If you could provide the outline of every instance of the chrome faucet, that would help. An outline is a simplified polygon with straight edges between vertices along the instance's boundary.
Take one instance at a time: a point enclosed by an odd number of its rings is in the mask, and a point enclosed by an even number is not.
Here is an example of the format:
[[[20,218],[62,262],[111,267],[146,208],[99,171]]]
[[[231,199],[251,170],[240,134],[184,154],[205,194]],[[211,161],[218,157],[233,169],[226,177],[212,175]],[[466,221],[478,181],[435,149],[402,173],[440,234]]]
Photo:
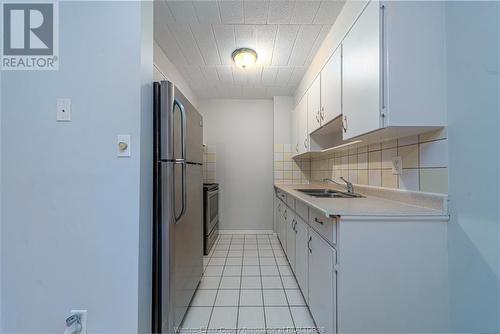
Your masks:
[[[347,191],[349,194],[353,194],[354,193],[354,189],[353,184],[349,181],[342,177],[339,178],[346,183]],[[335,184],[343,186],[341,185],[344,185],[330,178],[326,178],[322,180],[324,181],[322,182],[331,182]]]

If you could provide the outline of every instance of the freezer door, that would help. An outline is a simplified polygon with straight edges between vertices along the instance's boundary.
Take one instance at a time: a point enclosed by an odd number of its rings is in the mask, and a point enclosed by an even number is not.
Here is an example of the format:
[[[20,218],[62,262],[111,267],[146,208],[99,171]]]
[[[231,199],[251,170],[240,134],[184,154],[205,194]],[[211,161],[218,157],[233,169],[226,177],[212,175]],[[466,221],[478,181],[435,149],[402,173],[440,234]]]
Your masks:
[[[158,130],[160,133],[160,159],[164,161],[184,160],[188,162],[199,163],[203,162],[203,127],[202,117],[194,107],[182,93],[170,82],[166,81],[162,81],[159,85],[158,94],[155,94],[155,107],[159,112],[159,125]],[[157,100],[156,95],[159,97]]]
[[[203,164],[203,120],[201,115],[182,93],[175,87],[174,95],[175,93],[174,108],[174,127],[175,131],[182,126],[182,109],[184,109],[186,120],[185,128],[186,162]],[[182,151],[181,143],[176,142],[175,152],[176,156]],[[176,135],[181,135],[181,132],[176,132]]]
[[[170,332],[180,324],[202,276],[203,258],[203,195],[202,166],[190,164],[182,165],[164,161],[161,165],[162,187],[161,191],[162,205],[161,209],[162,219],[162,266],[161,292],[162,300],[161,315],[162,321],[162,332]],[[186,171],[186,179],[185,188],[187,200],[184,214],[177,221],[174,216],[181,211],[174,202],[181,197],[182,187],[181,175],[183,166]]]

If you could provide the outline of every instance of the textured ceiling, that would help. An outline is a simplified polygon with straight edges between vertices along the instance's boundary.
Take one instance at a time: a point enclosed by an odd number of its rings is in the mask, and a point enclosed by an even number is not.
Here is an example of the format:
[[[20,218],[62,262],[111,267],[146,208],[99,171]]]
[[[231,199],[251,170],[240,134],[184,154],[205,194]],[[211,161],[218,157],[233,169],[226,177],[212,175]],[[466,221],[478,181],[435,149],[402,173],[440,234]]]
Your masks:
[[[264,98],[280,95],[292,95],[306,70],[343,6],[344,1],[282,1],[276,0],[246,1],[185,1],[155,0],[154,32],[156,41],[174,65],[178,68],[199,98]],[[257,66],[243,71],[235,66],[230,55],[235,49],[241,47],[249,47],[255,49],[258,54]]]

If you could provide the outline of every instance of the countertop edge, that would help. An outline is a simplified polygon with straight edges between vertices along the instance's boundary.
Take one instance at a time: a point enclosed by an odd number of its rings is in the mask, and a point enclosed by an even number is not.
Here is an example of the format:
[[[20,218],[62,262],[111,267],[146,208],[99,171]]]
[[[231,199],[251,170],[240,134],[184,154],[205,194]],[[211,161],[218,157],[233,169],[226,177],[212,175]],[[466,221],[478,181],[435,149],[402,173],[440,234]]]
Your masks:
[[[348,212],[350,213],[333,212],[308,201],[303,197],[299,197],[294,193],[285,188],[286,185],[274,184],[274,188],[282,191],[292,196],[306,205],[323,213],[327,217],[341,217],[341,220],[348,221],[404,221],[435,221],[448,222],[450,218],[449,214],[442,213],[442,214],[431,212],[437,210],[429,209],[429,213],[390,214],[390,213],[385,214],[369,213],[371,214],[361,213],[356,213]],[[402,202],[401,206],[411,205]],[[382,200],[387,200],[380,198],[376,198]],[[390,202],[396,202],[395,200]]]

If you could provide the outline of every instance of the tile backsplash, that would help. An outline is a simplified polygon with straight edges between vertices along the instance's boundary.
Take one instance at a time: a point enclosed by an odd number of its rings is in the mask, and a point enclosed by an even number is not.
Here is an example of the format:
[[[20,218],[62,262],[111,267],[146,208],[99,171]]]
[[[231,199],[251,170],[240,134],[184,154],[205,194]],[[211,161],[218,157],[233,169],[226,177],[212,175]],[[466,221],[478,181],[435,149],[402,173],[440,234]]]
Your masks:
[[[290,144],[275,144],[274,153],[274,177],[275,183],[282,184],[284,183],[291,184],[309,183],[310,177],[310,159],[292,159],[292,152]]]
[[[213,183],[217,182],[216,179],[216,145],[204,145],[203,154],[203,177],[204,183]]]
[[[320,181],[326,178],[333,178],[337,179],[342,176],[355,184],[383,187],[397,189],[446,194],[448,190],[448,144],[446,130],[442,129],[438,131],[365,146],[361,146],[317,157],[311,158],[311,181]],[[401,156],[403,170],[401,175],[392,175],[392,157]]]
[[[448,143],[446,129],[390,141],[351,148],[347,148],[341,151],[323,153],[312,158],[292,160],[291,145],[287,144],[276,144],[274,151],[274,175],[275,183],[307,183],[321,181],[325,178],[333,178],[338,181],[341,176],[355,184],[416,191],[448,194]],[[403,170],[401,175],[392,175],[392,159],[396,155],[401,157]]]

